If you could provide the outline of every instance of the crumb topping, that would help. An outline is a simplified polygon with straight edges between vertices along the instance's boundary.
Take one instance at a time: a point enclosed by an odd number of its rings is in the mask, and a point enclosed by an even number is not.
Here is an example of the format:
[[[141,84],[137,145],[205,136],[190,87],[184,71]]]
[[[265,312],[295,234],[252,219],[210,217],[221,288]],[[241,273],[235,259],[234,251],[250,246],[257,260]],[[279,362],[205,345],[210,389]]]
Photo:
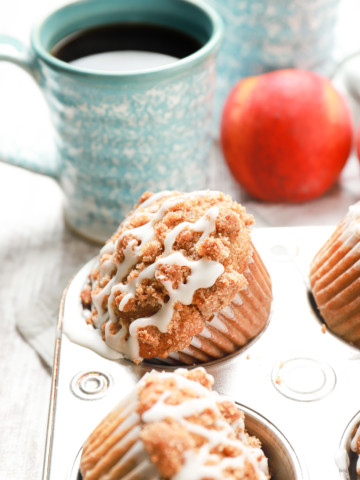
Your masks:
[[[189,480],[212,480],[225,478],[231,480],[269,480],[267,461],[262,450],[260,441],[255,437],[250,437],[245,430],[244,415],[232,401],[223,398],[211,389],[212,379],[202,367],[191,371],[179,369],[172,373],[152,372],[144,377],[138,388],[138,399],[137,410],[140,416],[141,426],[140,437],[151,459],[164,479]]]
[[[201,367],[192,370],[178,369],[173,372],[163,372],[153,371],[143,376],[136,386],[102,421],[89,436],[83,446],[80,464],[80,471],[84,480],[98,480],[126,478],[151,478],[165,480],[270,480],[267,459],[257,438],[249,436],[245,428],[245,416],[232,401],[212,390],[213,378]]]
[[[103,339],[109,346],[137,362],[144,358],[165,357],[171,352],[181,350],[190,344],[192,337],[201,332],[206,321],[211,319],[213,314],[229,304],[237,293],[246,287],[245,271],[251,258],[250,227],[254,222],[253,217],[245,213],[245,209],[221,192],[204,191],[185,194],[178,192],[145,193],[134,210],[126,218],[117,231],[101,250],[98,264],[90,274],[90,286],[84,287],[81,298],[83,303],[92,309],[87,321],[95,327],[102,329]]]

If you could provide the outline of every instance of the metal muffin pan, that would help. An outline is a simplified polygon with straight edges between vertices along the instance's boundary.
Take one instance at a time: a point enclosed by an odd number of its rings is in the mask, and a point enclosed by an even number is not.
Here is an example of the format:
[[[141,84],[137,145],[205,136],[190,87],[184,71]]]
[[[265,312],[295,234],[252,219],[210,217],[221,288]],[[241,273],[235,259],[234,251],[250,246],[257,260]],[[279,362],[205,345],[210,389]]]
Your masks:
[[[308,273],[310,261],[332,232],[335,227],[284,227],[253,230],[253,241],[272,278],[273,296],[272,310],[267,327],[256,340],[230,357],[203,365],[214,377],[216,390],[234,399],[246,412],[248,430],[262,440],[274,480],[358,480],[352,465],[356,460],[349,450],[349,420],[360,411],[360,351],[340,339],[326,329],[314,311],[308,286]],[[43,475],[44,480],[78,480],[79,451],[86,438],[100,421],[136,383],[146,372],[154,368],[169,370],[172,366],[148,364],[135,365],[127,360],[109,360],[86,348],[70,341],[62,331],[64,324],[82,316],[79,296],[91,266],[91,261],[78,272],[69,284],[64,294],[60,309],[49,414],[48,432]]]

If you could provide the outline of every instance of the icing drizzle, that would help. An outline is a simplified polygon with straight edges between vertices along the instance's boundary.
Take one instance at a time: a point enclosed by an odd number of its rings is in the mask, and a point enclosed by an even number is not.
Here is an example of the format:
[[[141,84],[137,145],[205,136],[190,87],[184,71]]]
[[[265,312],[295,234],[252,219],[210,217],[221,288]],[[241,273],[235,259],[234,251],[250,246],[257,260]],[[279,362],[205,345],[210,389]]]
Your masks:
[[[268,467],[267,460],[261,448],[249,446],[245,432],[245,425],[241,416],[230,425],[219,412],[218,402],[224,399],[215,391],[210,391],[198,382],[189,379],[182,375],[176,374],[182,370],[180,369],[173,373],[167,372],[155,373],[163,378],[170,377],[175,380],[177,389],[187,391],[191,390],[196,393],[196,397],[187,399],[176,405],[166,403],[169,392],[165,391],[149,409],[143,413],[141,419],[144,424],[159,422],[167,418],[172,418],[185,428],[189,432],[205,438],[206,442],[196,450],[190,449],[184,452],[184,463],[178,472],[173,476],[171,480],[201,480],[205,478],[220,480],[224,479],[224,472],[227,468],[236,469],[245,469],[245,461],[253,466],[259,480],[268,480]],[[217,413],[216,430],[188,420],[188,418],[210,410]],[[232,446],[241,453],[233,457],[221,456],[214,453],[219,446],[219,451],[225,446]],[[144,385],[147,375],[154,375],[154,371],[145,375],[139,384],[139,388]]]
[[[349,226],[351,232],[355,235],[355,239],[351,239],[354,243],[358,242],[358,238],[360,235],[360,202],[356,202],[356,203],[350,206],[345,220],[346,224]]]

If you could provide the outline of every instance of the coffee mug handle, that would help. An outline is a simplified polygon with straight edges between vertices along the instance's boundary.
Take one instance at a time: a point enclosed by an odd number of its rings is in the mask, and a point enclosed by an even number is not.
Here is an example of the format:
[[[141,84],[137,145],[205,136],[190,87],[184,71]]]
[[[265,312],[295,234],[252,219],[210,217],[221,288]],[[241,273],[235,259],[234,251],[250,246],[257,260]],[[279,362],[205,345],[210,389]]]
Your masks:
[[[42,152],[28,152],[24,155],[19,148],[11,145],[6,151],[0,151],[0,161],[4,162],[41,174],[57,178],[58,174],[58,166],[53,153],[45,154]],[[31,50],[19,40],[13,37],[5,35],[0,35],[0,61],[5,61],[10,62],[22,68],[29,73],[41,88],[41,74],[37,64],[35,56]]]

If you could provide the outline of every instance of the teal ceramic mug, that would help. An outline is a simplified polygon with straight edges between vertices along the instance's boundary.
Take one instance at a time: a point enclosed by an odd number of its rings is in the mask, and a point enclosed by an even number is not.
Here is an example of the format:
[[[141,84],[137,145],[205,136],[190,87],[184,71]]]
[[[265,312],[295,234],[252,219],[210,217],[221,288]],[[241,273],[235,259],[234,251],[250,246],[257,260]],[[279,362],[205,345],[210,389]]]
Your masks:
[[[114,232],[120,222],[143,191],[157,191],[171,189],[186,191],[203,188],[206,181],[206,165],[211,139],[213,93],[215,80],[215,59],[223,34],[222,22],[215,10],[200,0],[83,0],[65,6],[52,13],[33,29],[30,50],[13,38],[0,36],[0,59],[12,62],[26,69],[34,78],[44,93],[55,129],[56,155],[45,162],[39,158],[36,162],[10,155],[3,160],[57,179],[64,194],[64,211],[67,224],[78,233],[101,243]],[[188,35],[197,45],[185,53],[175,54],[172,63],[142,68],[136,64],[122,71],[82,66],[54,54],[54,50],[80,33],[99,31],[107,25],[118,28],[140,25]],[[162,45],[169,43],[166,38],[161,40]]]

